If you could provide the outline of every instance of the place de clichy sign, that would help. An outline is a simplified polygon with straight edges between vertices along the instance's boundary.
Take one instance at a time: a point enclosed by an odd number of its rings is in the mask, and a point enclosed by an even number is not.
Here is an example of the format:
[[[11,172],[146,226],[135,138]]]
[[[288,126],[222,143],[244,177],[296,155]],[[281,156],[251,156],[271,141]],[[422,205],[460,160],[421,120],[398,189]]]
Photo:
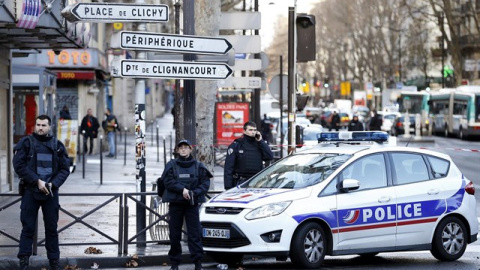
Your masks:
[[[221,63],[211,63],[189,62],[164,61],[160,62],[158,61],[138,60],[121,60],[120,74],[112,74],[115,75],[125,77],[154,77],[180,79],[194,79],[215,80],[227,78],[233,71],[227,64]]]
[[[233,46],[224,38],[207,37],[183,35],[162,34],[143,32],[137,32],[121,31],[121,47],[126,49],[158,51],[173,52],[188,53],[211,54],[226,54]]]
[[[71,22],[81,21],[100,22],[114,21],[117,22],[167,22],[169,14],[167,5],[128,4],[110,3],[78,3],[76,4],[67,6],[62,12],[62,16]]]

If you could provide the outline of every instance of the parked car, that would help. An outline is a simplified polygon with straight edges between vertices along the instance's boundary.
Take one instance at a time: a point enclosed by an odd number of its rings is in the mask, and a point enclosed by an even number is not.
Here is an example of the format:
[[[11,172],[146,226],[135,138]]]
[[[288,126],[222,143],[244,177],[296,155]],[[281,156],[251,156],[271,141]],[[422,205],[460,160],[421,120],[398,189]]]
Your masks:
[[[396,118],[401,116],[401,114],[397,112],[388,112],[382,111],[377,113],[382,116],[382,123],[381,130],[383,131],[390,132],[392,125]]]
[[[479,225],[476,210],[475,188],[473,182],[465,177],[449,155],[424,149],[395,146],[396,139],[390,139],[386,132],[322,132],[321,144],[286,157],[264,169],[244,183],[215,196],[200,208],[200,219],[202,230],[202,241],[205,252],[219,263],[236,264],[242,261],[244,255],[270,256],[285,260],[289,257],[296,268],[320,269],[326,256],[349,255],[359,254],[370,257],[382,252],[427,250],[439,261],[454,261],[462,257],[468,245],[477,240]]]
[[[402,116],[397,117],[392,124],[390,131],[390,134],[393,136],[397,136],[405,133],[405,129],[404,125],[405,119],[405,115],[400,115]],[[410,129],[410,133],[415,133],[415,125],[416,127],[415,120],[415,115],[409,115],[409,119],[410,125],[409,124]]]
[[[303,130],[303,145],[299,146],[297,146],[297,151],[302,151],[318,144],[318,137],[317,137],[321,132],[325,131],[323,127],[321,125],[317,124],[310,124],[306,126],[305,126]],[[283,145],[288,145],[288,130],[284,139]],[[283,157],[287,156],[288,154],[288,147],[284,147],[283,150]]]

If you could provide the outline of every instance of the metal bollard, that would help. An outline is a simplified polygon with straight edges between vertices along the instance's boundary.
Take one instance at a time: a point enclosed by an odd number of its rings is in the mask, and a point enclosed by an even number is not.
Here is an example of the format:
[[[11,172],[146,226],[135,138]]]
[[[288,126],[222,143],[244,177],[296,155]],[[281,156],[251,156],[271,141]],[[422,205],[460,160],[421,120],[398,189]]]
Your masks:
[[[114,137],[114,141],[115,147],[114,146],[115,150],[114,148],[115,155],[114,153],[114,158],[117,159],[117,129],[116,131],[117,126],[115,123]]]
[[[82,159],[82,179],[85,179],[85,151],[86,153],[85,149],[86,139],[85,134],[85,130],[82,131],[83,138],[83,142]]]
[[[153,123],[155,122],[152,120],[151,121],[151,146],[153,146],[153,142],[154,136],[153,137],[154,132],[153,128],[154,129]]]
[[[103,184],[103,157],[102,150],[100,152],[100,184]],[[100,149],[104,149],[103,148],[103,135],[100,135]]]
[[[157,162],[159,162],[159,126],[157,123],[156,130],[156,137],[157,153]]]
[[[124,166],[126,166],[126,162],[127,150],[127,127],[124,127]]]
[[[165,136],[163,136],[163,140],[164,154],[164,167],[166,167],[166,162],[167,164],[166,158],[167,160],[166,156],[166,153],[165,148],[166,150],[166,145]]]

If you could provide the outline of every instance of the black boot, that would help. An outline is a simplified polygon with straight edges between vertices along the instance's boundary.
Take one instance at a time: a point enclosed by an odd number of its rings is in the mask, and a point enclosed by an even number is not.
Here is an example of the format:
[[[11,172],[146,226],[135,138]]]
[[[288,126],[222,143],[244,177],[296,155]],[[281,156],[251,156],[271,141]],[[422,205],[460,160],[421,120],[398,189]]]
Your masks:
[[[29,256],[23,256],[19,258],[19,260],[20,270],[28,270],[29,264]]]
[[[49,260],[50,268],[50,270],[61,270],[60,266],[59,265],[59,260]]]

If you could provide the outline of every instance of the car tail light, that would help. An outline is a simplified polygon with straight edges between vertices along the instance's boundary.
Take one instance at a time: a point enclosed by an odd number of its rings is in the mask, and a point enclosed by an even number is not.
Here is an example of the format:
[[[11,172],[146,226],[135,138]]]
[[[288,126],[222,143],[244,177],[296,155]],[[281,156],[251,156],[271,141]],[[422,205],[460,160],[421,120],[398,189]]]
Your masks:
[[[402,122],[397,122],[396,126],[399,128],[403,126]]]
[[[470,183],[465,186],[465,190],[468,194],[473,195],[475,194],[475,188],[472,181],[470,181]]]

